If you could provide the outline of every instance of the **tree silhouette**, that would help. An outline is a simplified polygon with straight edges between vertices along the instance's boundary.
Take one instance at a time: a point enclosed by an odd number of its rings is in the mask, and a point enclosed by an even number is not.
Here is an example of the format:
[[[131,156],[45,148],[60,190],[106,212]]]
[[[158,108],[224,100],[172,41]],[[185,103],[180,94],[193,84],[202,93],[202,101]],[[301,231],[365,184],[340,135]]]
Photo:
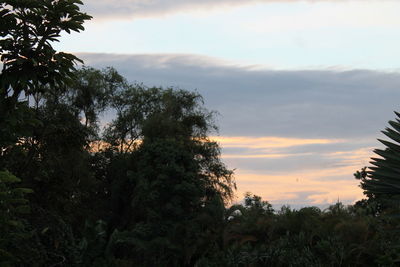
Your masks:
[[[370,163],[375,166],[370,167],[368,171],[363,170],[356,175],[361,181],[361,186],[367,196],[380,200],[389,199],[393,200],[400,196],[400,140],[400,117],[400,113],[395,112],[398,118],[394,121],[392,120],[388,122],[392,128],[387,128],[381,132],[393,141],[389,141],[378,139],[381,143],[385,145],[386,149],[375,149],[374,152],[378,157],[372,157]]]

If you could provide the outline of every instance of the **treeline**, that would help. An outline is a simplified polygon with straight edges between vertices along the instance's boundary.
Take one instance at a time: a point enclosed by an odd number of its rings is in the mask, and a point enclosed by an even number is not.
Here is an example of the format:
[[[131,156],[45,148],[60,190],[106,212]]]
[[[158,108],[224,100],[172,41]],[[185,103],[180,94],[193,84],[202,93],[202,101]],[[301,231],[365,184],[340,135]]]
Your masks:
[[[208,138],[208,133],[214,129],[213,114],[203,107],[201,95],[183,90],[151,88],[136,84],[130,84],[112,68],[101,70],[82,68],[74,72],[74,79],[62,88],[48,87],[19,103],[4,123],[9,127],[3,129],[1,148],[0,196],[1,214],[0,262],[2,266],[396,266],[400,259],[400,248],[398,210],[393,199],[370,193],[368,200],[362,200],[349,207],[338,203],[323,211],[316,207],[308,207],[296,210],[285,207],[275,211],[267,201],[247,193],[243,204],[229,205],[235,189],[233,174],[221,161],[219,146]],[[355,173],[364,183],[368,181],[366,170]],[[101,116],[109,117],[111,113],[115,117],[102,126]]]
[[[353,205],[345,206],[341,203],[337,203],[322,211],[317,207],[307,207],[297,210],[284,206],[279,210],[272,210],[270,205],[256,196],[246,195],[245,205],[233,206],[228,210],[227,215],[231,214],[226,223],[223,232],[224,246],[210,258],[205,257],[198,266],[398,266],[400,258],[399,219],[392,213],[378,212],[376,203],[365,200],[360,201]]]

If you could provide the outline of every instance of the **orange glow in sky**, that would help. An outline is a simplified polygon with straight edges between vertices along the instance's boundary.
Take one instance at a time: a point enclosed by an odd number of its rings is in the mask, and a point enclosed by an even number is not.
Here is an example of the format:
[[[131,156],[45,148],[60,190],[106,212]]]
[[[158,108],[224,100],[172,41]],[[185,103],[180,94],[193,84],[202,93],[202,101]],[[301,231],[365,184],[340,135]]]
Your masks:
[[[222,152],[222,158],[230,168],[235,168],[237,186],[236,201],[241,201],[245,192],[250,192],[259,196],[273,204],[280,205],[286,204],[298,206],[308,206],[312,205],[325,206],[334,203],[338,200],[348,204],[353,203],[363,197],[362,191],[359,187],[359,181],[353,178],[353,173],[369,163],[368,161],[372,154],[372,147],[344,151],[332,149],[325,152],[317,152],[312,149],[297,153],[292,152],[294,148],[310,145],[329,145],[344,144],[353,141],[349,140],[323,139],[310,139],[275,137],[246,137],[238,136],[230,137],[220,136],[214,138],[224,150],[242,148],[245,152],[239,150],[235,152]],[[318,165],[318,162],[296,170],[287,170],[285,164],[286,160],[291,157],[300,162],[310,160],[304,156],[317,157],[322,157],[332,162],[332,166],[324,164]],[[271,159],[279,166],[270,170],[248,168],[241,160],[254,160],[262,160],[258,165],[268,164]],[[281,152],[283,148],[285,152]]]

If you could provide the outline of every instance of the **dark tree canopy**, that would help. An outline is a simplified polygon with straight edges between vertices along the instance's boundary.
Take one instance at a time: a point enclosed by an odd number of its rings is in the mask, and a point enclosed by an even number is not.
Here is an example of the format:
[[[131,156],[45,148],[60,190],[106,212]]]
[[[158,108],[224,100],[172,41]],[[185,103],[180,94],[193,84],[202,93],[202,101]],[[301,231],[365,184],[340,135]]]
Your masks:
[[[84,67],[74,72],[74,79],[60,88],[56,85],[46,85],[46,90],[37,93],[33,103],[25,106],[35,124],[24,123],[27,132],[20,131],[17,143],[10,142],[1,157],[2,167],[20,178],[23,186],[34,190],[29,199],[34,215],[26,215],[31,227],[44,233],[37,237],[47,256],[43,256],[40,251],[33,252],[45,257],[43,262],[58,262],[52,255],[62,255],[68,264],[74,262],[72,256],[81,253],[87,266],[98,265],[100,260],[107,266],[116,261],[126,261],[147,266],[164,265],[180,266],[190,265],[200,257],[207,246],[206,240],[218,241],[212,233],[220,229],[224,214],[224,205],[232,200],[235,185],[232,172],[221,162],[219,145],[207,137],[216,129],[213,123],[213,113],[204,108],[202,97],[198,93],[175,89],[149,88],[142,85],[130,84],[112,68],[101,70]],[[105,112],[116,117],[102,129],[100,122],[100,116]],[[80,248],[70,244],[75,236],[79,236],[82,242],[90,242]],[[96,246],[92,234],[104,230]],[[107,248],[113,252],[107,257],[102,254]]]
[[[375,200],[394,199],[399,195],[400,131],[400,119],[389,122],[393,129],[388,128],[383,133],[394,141],[381,141],[387,148],[375,151],[381,158],[374,158],[369,173],[364,169],[356,174],[369,198],[348,207],[338,203],[323,211],[316,207],[308,207],[297,210],[284,206],[279,210],[274,210],[269,202],[256,195],[246,192],[243,204],[237,203],[229,207],[235,191],[233,172],[222,163],[220,146],[209,137],[216,129],[213,120],[215,114],[205,108],[202,97],[198,93],[172,88],[149,88],[141,84],[130,84],[112,68],[98,70],[88,67],[75,68],[74,64],[80,60],[72,55],[55,51],[50,44],[59,39],[61,32],[82,31],[83,23],[91,17],[79,11],[80,0],[0,0],[0,48],[2,67],[0,78],[0,267],[49,266],[71,267],[158,266],[397,266],[400,261],[399,217],[385,215]]]
[[[367,196],[382,202],[393,201],[400,198],[400,144],[400,113],[395,112],[398,118],[394,121],[393,120],[389,121],[389,125],[393,128],[386,128],[382,133],[392,140],[390,141],[378,139],[385,147],[384,149],[375,149],[374,151],[377,157],[372,157],[370,162],[373,166],[367,171],[365,168],[356,174],[357,178],[361,179],[361,186]]]
[[[129,234],[131,240],[122,251],[130,247],[134,254],[124,255],[146,266],[163,265],[181,266],[189,264],[201,251],[203,244],[200,240],[206,236],[200,230],[211,229],[223,215],[223,205],[232,199],[234,185],[233,172],[227,169],[220,159],[220,152],[217,144],[209,140],[208,133],[215,128],[212,122],[212,114],[203,107],[202,98],[196,93],[180,90],[153,88],[146,88],[142,86],[130,86],[127,90],[116,94],[113,105],[117,108],[117,116],[105,131],[105,140],[109,142],[108,151],[115,151],[109,161],[119,167],[106,170],[106,180],[111,182],[110,198],[112,219],[109,223],[111,228],[122,230]],[[128,169],[117,181],[113,176],[118,175],[120,167]],[[205,221],[204,216],[211,212],[216,213],[216,217]]]
[[[48,90],[55,90],[57,84],[57,90],[61,90],[74,74],[74,64],[80,61],[77,57],[71,54],[55,51],[51,43],[59,40],[60,34],[64,32],[79,31],[83,30],[83,23],[92,17],[80,11],[79,6],[83,3],[78,0],[59,1],[55,0],[6,0],[0,2],[0,60],[2,64],[2,70],[0,74],[0,152],[10,143],[15,142],[21,135],[26,134],[26,125],[36,123],[27,107],[30,96],[35,96]]]
[[[51,42],[57,41],[63,31],[70,33],[72,30],[78,32],[84,29],[83,26],[84,21],[92,17],[79,11],[79,5],[83,3],[78,0],[59,1],[55,0],[6,0],[0,2],[0,48],[1,60],[3,67],[0,77],[1,94],[3,97],[11,94],[13,99],[17,99],[23,91],[25,96],[33,94],[39,90],[40,84],[44,85],[48,84],[61,86],[72,75],[74,68],[74,62],[79,60],[77,57],[71,54],[55,51],[51,45]]]

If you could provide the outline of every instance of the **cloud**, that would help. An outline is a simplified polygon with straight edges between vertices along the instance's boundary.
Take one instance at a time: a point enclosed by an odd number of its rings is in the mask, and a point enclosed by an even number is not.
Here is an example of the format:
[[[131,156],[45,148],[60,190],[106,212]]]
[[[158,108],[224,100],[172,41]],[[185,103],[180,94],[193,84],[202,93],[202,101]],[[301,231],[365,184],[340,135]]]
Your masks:
[[[232,6],[256,3],[266,1],[258,0],[204,0],[200,1],[188,0],[171,0],[167,1],[163,0],[118,0],[120,1],[112,0],[86,0],[84,10],[95,16],[103,18],[111,17],[114,18],[118,17],[133,18],[155,16],[165,15],[171,13],[175,13],[190,10],[201,10],[225,6]]]
[[[368,163],[369,159],[373,156],[373,151],[374,147],[363,147],[355,150],[349,151],[336,151],[329,153],[325,155],[326,157],[331,158],[340,162],[341,165],[352,166],[360,166],[360,168],[363,164],[364,166],[369,165]]]
[[[351,170],[347,169],[347,176],[352,178],[352,175],[355,171],[368,164],[368,153],[365,158],[359,157],[356,159],[349,160],[344,157],[333,158],[323,154],[316,153],[312,150],[307,153],[285,153],[247,154],[241,154],[239,153],[233,154],[228,153],[226,158],[223,151],[222,157],[229,167],[241,170],[249,171],[260,174],[269,174],[274,175],[284,172],[288,174],[295,175],[301,172],[316,172],[322,170],[334,169],[336,172],[343,168],[351,167]],[[324,176],[330,176],[325,173]]]
[[[344,141],[342,140],[316,139],[284,138],[282,137],[267,137],[231,136],[214,136],[210,138],[216,141],[222,147],[224,152],[223,155],[224,159],[266,159],[291,157],[295,156],[297,157],[310,155],[310,152],[296,153],[290,153],[292,148],[300,146],[326,144],[335,144]]]
[[[326,207],[334,203],[338,199],[345,203],[352,203],[362,197],[361,191],[353,175],[355,171],[368,164],[368,160],[372,155],[372,147],[364,147],[367,143],[354,140],[323,140],[263,137],[254,138],[248,137],[219,137],[220,143],[223,149],[222,157],[229,167],[237,169],[238,198],[245,192],[249,191],[262,196],[273,204],[275,208],[288,204],[295,208],[300,208],[306,206],[313,206]]]
[[[293,147],[284,148],[289,154],[279,154],[275,151],[261,157],[253,157],[251,151],[259,148],[248,149],[243,153],[239,151],[232,155],[223,153],[222,157],[229,167],[238,169],[236,173],[238,190],[237,195],[239,197],[248,191],[261,196],[277,206],[288,204],[296,208],[313,205],[324,207],[333,204],[338,199],[345,203],[352,203],[362,197],[362,191],[358,186],[359,182],[352,177],[354,172],[367,164],[368,160],[372,155],[371,148],[357,148],[352,150],[348,148],[357,147],[352,144],[352,140],[340,143],[347,146],[348,150],[335,150],[335,144],[320,144],[311,148],[307,145],[294,147],[302,147],[305,152],[308,147],[308,153],[300,153],[292,151]]]
[[[283,2],[278,0],[204,0],[200,1],[190,0],[127,0],[87,0],[85,3],[84,9],[89,13],[95,16],[104,18],[111,17],[119,17],[132,18],[154,16],[165,15],[171,13],[175,13],[190,10],[209,10],[218,7],[224,7],[258,3],[267,2]]]
[[[260,34],[265,33],[291,31],[299,32],[305,30],[332,29],[339,28],[348,30],[350,28],[359,28],[368,29],[380,27],[398,28],[400,25],[400,20],[396,11],[399,5],[398,1],[369,1],[368,3],[357,1],[335,2],[340,4],[335,5],[331,4],[327,5],[314,5],[304,11],[296,12],[288,12],[285,14],[275,14],[261,18],[257,17],[251,18],[244,23],[243,28],[249,31],[254,31]],[[328,2],[326,1],[317,1],[320,2]],[[338,44],[331,44],[333,46]]]
[[[97,67],[113,66],[131,81],[138,81],[150,86],[172,86],[197,91],[203,95],[207,107],[220,113],[218,120],[221,136],[276,136],[288,138],[327,139],[338,139],[373,140],[378,137],[379,131],[385,127],[388,120],[394,117],[393,110],[398,109],[400,74],[396,72],[383,72],[368,70],[348,70],[332,69],[310,70],[294,70],[288,71],[265,69],[260,66],[243,66],[213,58],[194,55],[175,54],[141,55],[89,54],[78,54],[87,64]]]
[[[294,138],[272,137],[260,137],[238,136],[217,136],[211,138],[218,142],[224,147],[230,148],[231,147],[236,147],[259,148],[279,148],[296,146],[314,144],[325,144],[341,142],[341,140],[317,139],[306,139]]]
[[[229,158],[238,159],[256,159],[279,158],[285,158],[290,157],[295,155],[293,154],[275,154],[271,153],[267,154],[226,154],[226,153],[222,155],[224,159],[231,159]],[[308,153],[304,153],[300,154],[296,154],[295,156],[302,156],[311,155]]]
[[[323,2],[344,2],[340,0],[310,0],[306,1],[294,0],[204,0],[200,1],[196,0],[127,0],[86,0],[84,10],[98,18],[136,18],[158,16],[181,12],[194,12],[199,11],[210,12],[210,10],[218,8],[223,8],[225,9],[239,6],[248,5],[271,3],[310,2],[308,3]],[[361,1],[364,3],[367,1]]]
[[[313,139],[303,139],[307,142],[300,143],[301,138],[296,142],[282,142],[281,144],[266,142],[261,142],[258,140],[263,140],[276,139],[272,137],[255,138],[252,143],[250,137],[245,138],[241,137],[229,137],[228,140],[233,139],[236,143],[219,142],[222,148],[222,156],[227,165],[231,167],[239,170],[261,174],[269,174],[273,175],[280,174],[283,170],[286,174],[297,175],[302,172],[312,172],[324,170],[325,174],[317,179],[333,180],[338,179],[330,174],[325,173],[327,169],[333,169],[337,175],[339,169],[348,168],[346,177],[351,177],[354,172],[364,166],[368,165],[369,158],[373,155],[373,147],[368,147],[369,143],[357,143],[354,139],[344,140],[328,140],[324,142],[309,144]],[[278,138],[284,140],[287,138]],[[224,137],[219,139],[226,139]]]
[[[357,200],[362,198],[362,191],[358,186],[359,182],[352,177],[328,180],[320,180],[315,178],[331,174],[334,176],[339,177],[348,172],[345,167],[342,169],[330,169],[325,171],[311,172],[304,172],[300,173],[296,176],[283,174],[275,175],[247,173],[248,172],[237,172],[241,179],[237,181],[238,188],[237,197],[242,196],[245,192],[249,191],[278,206],[288,204],[298,206],[310,206],[308,205],[324,206],[335,203],[338,199],[346,203],[353,203]]]

